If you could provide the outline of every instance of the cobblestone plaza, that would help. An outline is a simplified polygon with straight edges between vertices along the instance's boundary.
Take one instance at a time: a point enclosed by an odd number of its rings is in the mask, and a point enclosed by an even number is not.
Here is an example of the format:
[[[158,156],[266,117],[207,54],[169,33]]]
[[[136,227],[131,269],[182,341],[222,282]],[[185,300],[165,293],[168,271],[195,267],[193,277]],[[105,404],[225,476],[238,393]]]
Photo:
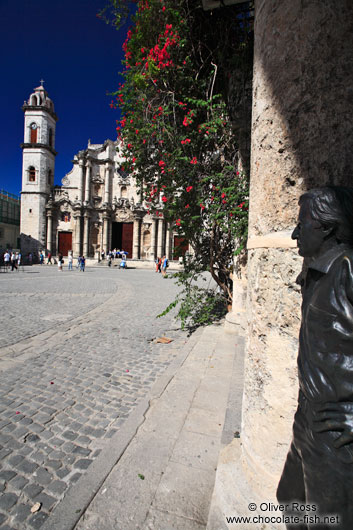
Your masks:
[[[10,530],[40,528],[52,510],[86,471],[141,399],[146,396],[155,381],[173,361],[179,345],[184,344],[187,335],[179,330],[171,314],[159,319],[155,318],[175,297],[178,288],[172,280],[166,280],[152,270],[121,270],[106,267],[88,268],[82,273],[75,270],[59,272],[56,266],[27,266],[24,271],[0,273],[0,289],[2,297],[0,367],[0,528]],[[155,344],[152,339],[163,334],[174,339],[172,344]],[[31,508],[37,502],[41,503],[40,511],[31,514]]]

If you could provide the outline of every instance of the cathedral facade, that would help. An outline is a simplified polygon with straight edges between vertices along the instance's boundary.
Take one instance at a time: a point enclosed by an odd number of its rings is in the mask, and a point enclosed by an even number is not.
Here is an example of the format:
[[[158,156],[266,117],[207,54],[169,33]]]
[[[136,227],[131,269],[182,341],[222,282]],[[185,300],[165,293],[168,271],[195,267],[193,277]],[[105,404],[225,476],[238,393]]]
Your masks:
[[[118,141],[107,140],[102,144],[88,144],[87,148],[74,155],[72,170],[62,180],[62,186],[54,186],[56,116],[53,103],[41,83],[23,106],[25,121],[24,142],[21,146],[23,150],[23,162],[21,204],[21,248],[23,253],[37,253],[42,249],[54,255],[60,253],[65,256],[71,250],[74,256],[84,255],[89,258],[98,258],[102,251],[106,252],[116,248],[127,252],[129,258],[153,261],[156,257],[165,255],[170,259],[185,251],[187,247],[185,243],[164,220],[162,202],[156,214],[150,213],[146,204],[140,196],[135,180],[124,171],[122,158]]]

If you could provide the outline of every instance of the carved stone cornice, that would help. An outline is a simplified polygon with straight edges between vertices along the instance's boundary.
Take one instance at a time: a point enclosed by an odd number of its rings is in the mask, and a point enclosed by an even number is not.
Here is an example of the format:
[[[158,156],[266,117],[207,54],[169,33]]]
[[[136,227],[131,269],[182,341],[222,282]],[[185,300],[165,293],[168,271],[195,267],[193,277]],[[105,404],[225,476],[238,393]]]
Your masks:
[[[40,148],[48,150],[50,152],[55,156],[57,155],[57,153],[54,148],[46,144],[40,143],[21,143],[20,146],[22,149],[29,148]]]

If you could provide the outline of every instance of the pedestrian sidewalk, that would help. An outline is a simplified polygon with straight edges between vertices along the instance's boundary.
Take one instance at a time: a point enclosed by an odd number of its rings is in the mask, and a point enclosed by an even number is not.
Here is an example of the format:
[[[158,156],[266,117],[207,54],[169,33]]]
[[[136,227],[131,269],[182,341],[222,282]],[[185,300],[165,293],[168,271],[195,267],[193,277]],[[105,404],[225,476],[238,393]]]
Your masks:
[[[242,341],[238,341],[235,335],[225,333],[223,325],[214,325],[197,331],[189,340],[168,371],[155,385],[148,400],[141,403],[92,465],[88,472],[66,496],[42,528],[46,530],[137,530],[198,530],[206,528],[220,449],[234,434],[234,417],[240,423],[239,406],[234,413],[234,393],[231,388],[234,381],[233,362],[242,365]],[[231,396],[231,407],[226,415],[229,396]]]

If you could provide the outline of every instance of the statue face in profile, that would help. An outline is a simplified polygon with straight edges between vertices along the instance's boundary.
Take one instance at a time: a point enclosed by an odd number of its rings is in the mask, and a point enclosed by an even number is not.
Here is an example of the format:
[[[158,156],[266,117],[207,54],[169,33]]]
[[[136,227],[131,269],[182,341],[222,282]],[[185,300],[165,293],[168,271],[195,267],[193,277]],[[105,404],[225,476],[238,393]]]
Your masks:
[[[292,239],[297,240],[298,252],[301,257],[317,257],[322,251],[330,231],[325,229],[320,222],[312,218],[309,200],[304,200],[301,205],[298,219],[298,223],[292,234]]]

